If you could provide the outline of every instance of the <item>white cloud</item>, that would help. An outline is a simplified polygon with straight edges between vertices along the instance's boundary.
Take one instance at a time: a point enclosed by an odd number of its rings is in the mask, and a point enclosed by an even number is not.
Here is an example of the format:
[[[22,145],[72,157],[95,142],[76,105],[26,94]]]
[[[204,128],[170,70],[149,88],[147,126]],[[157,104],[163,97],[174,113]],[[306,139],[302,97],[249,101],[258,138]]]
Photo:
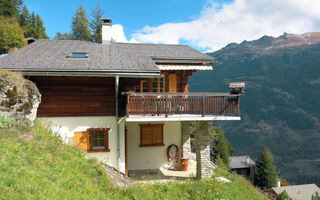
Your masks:
[[[178,44],[181,40],[186,41],[191,45],[203,49],[216,50],[232,42],[240,42],[244,40],[251,40],[256,39],[264,35],[278,36],[285,32],[292,33],[301,33],[313,31],[320,31],[320,0],[235,0],[234,2],[222,5],[218,5],[210,1],[203,9],[199,18],[187,22],[179,23],[167,23],[153,27],[147,26],[138,32],[134,33],[132,40],[149,43],[169,43]]]
[[[112,24],[111,35],[111,39],[112,37],[115,41],[116,42],[128,42],[128,41],[124,33],[123,26],[119,24],[114,24],[113,26]]]

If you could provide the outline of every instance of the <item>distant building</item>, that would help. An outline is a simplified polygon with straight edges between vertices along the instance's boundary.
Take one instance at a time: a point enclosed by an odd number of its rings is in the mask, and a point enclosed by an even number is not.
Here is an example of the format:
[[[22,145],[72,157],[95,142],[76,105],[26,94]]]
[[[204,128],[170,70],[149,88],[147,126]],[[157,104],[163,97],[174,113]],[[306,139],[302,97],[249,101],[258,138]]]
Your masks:
[[[248,156],[233,156],[231,157],[230,158],[230,165],[231,171],[232,171],[244,177],[249,180],[252,180],[254,176],[254,169],[256,165],[256,163]]]
[[[275,197],[275,198],[285,190],[289,196],[293,200],[311,200],[312,195],[316,195],[315,194],[317,191],[320,195],[320,189],[317,185],[313,184],[306,184],[302,185],[297,185],[278,187],[273,187],[271,191],[274,194],[270,194]]]

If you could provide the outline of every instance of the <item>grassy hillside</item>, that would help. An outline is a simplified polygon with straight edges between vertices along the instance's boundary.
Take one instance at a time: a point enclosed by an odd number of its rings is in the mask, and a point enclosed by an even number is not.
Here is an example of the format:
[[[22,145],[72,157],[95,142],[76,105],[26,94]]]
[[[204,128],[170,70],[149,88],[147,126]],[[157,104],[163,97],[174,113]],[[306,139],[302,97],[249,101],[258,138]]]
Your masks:
[[[229,174],[221,170],[216,171],[216,175],[223,175],[233,181],[232,183],[223,183],[210,179],[199,181],[188,180],[184,184],[178,183],[173,183],[149,185],[138,185],[128,189],[120,189],[113,185],[102,167],[94,160],[85,158],[83,153],[72,147],[61,142],[60,138],[56,136],[37,121],[32,129],[25,126],[18,125],[11,120],[1,117],[0,119],[0,199],[230,199],[265,200],[266,198],[250,185],[247,181],[240,177]]]
[[[292,183],[316,183],[320,185],[319,157],[320,153],[320,106],[318,102],[320,98],[319,88],[320,84],[320,43],[288,47],[275,48],[271,45],[269,50],[260,49],[259,45],[264,44],[276,39],[263,36],[260,40],[238,44],[231,44],[224,48],[211,54],[218,62],[213,71],[207,72],[197,72],[192,76],[190,81],[191,91],[202,91],[217,92],[228,91],[228,82],[233,81],[245,81],[247,86],[245,96],[241,97],[241,112],[242,120],[238,122],[221,123],[228,139],[234,148],[237,155],[243,155],[247,154],[255,158],[263,145],[267,145],[274,155],[276,164],[280,169],[282,175]],[[280,37],[286,39],[285,35]]]

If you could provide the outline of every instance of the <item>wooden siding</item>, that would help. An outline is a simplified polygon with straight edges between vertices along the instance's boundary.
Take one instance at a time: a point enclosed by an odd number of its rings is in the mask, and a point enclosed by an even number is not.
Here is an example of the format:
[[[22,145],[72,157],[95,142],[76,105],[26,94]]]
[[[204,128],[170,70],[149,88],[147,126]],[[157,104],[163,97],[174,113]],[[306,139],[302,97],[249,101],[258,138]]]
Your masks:
[[[83,77],[29,77],[29,80],[33,81],[37,86],[42,96],[42,100],[38,110],[37,116],[40,117],[81,116],[115,116],[115,83],[114,78],[105,78]]]

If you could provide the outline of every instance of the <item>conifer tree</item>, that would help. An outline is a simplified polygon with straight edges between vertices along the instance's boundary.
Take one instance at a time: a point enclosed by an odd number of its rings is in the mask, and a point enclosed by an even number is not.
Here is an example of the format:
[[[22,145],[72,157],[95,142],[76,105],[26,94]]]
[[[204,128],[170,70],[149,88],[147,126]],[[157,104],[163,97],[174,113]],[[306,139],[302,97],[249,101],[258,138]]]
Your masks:
[[[90,22],[90,27],[93,33],[93,35],[94,41],[99,42],[103,41],[102,40],[102,25],[101,20],[104,13],[99,4],[98,3],[96,9],[92,11],[91,16],[92,18]]]
[[[284,191],[280,193],[276,199],[277,200],[292,200],[292,198],[290,198],[285,189]]]
[[[211,159],[217,161],[219,157],[223,162],[224,164],[228,169],[230,161],[229,159],[233,152],[233,150],[230,143],[227,141],[224,135],[223,131],[221,127],[215,127],[213,128],[216,134],[216,138],[213,142],[211,146]]]
[[[272,154],[267,147],[263,147],[263,149],[258,158],[258,160],[256,163],[256,167],[254,179],[254,184],[259,187],[264,189],[274,187],[276,184],[277,174],[276,168],[273,163],[273,156]]]
[[[69,33],[63,33],[63,34],[59,32],[57,32],[55,37],[53,38],[56,40],[73,40],[73,38],[71,34]]]
[[[31,17],[31,16],[28,10],[27,6],[24,5],[20,14],[18,17],[20,26],[22,27],[26,27],[26,26],[30,25]]]
[[[21,7],[23,4],[22,0],[0,0],[0,16],[13,17],[17,17],[21,9]]]
[[[84,6],[80,5],[77,10],[75,14],[72,19],[72,24],[71,29],[72,27],[72,35],[74,39],[79,40],[92,40],[91,35],[91,33],[88,27],[89,23],[89,21],[87,17],[86,12],[83,7]]]
[[[320,200],[320,197],[319,192],[317,192],[313,195],[312,196],[311,200]]]
[[[19,16],[19,22],[21,27],[26,31],[25,33],[25,37],[32,37],[36,39],[48,39],[48,37],[45,31],[44,23],[39,14],[35,15],[35,14],[33,11],[32,14],[30,14],[26,6],[24,6],[20,15]]]

